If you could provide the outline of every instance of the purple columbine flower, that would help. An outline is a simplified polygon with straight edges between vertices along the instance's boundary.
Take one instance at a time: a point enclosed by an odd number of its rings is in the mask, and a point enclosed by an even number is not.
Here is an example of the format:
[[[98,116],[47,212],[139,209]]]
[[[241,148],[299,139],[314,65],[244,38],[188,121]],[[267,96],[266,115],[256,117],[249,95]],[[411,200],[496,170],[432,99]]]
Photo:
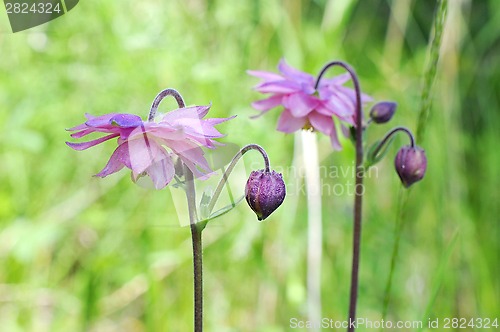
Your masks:
[[[203,178],[208,175],[211,171],[201,147],[214,148],[218,143],[213,139],[225,136],[213,126],[233,118],[215,118],[203,119],[208,113],[210,106],[195,106],[184,108],[180,108],[157,118],[156,121],[143,121],[139,116],[131,114],[112,113],[96,117],[86,113],[87,122],[67,130],[73,132],[70,137],[79,138],[95,132],[109,134],[101,138],[81,143],[65,143],[75,150],[84,150],[116,137],[118,146],[111,156],[106,166],[94,176],[104,177],[117,172],[124,167],[132,169],[132,178],[135,182],[141,175],[148,175],[152,180],[156,189],[164,188],[173,179],[175,172],[174,162],[178,158],[192,171],[195,176]]]
[[[278,106],[284,107],[278,122],[277,130],[287,133],[291,133],[301,129],[314,129],[330,137],[332,147],[337,150],[341,149],[335,122],[340,121],[355,127],[355,91],[342,85],[349,81],[349,74],[343,74],[330,79],[322,78],[316,91],[315,86],[315,78],[311,75],[290,67],[283,58],[279,63],[278,68],[281,74],[261,71],[247,71],[251,75],[259,78],[264,81],[253,88],[258,92],[272,94],[268,98],[254,102],[251,106],[262,112],[259,116],[266,113],[271,109]],[[373,99],[367,95],[362,94],[362,102],[367,102]],[[343,132],[349,132],[342,123]]]
[[[256,214],[259,220],[264,220],[281,205],[284,200],[286,193],[285,185],[281,174],[274,171],[257,170],[259,171],[252,171],[246,185],[245,191],[245,195],[247,202],[251,208]]]
[[[427,159],[425,153],[423,149],[417,146],[413,147],[409,146],[403,146],[398,152],[395,158],[395,167],[398,174],[403,184],[406,188],[410,187],[414,183],[420,181],[424,176],[426,171],[427,165]]]

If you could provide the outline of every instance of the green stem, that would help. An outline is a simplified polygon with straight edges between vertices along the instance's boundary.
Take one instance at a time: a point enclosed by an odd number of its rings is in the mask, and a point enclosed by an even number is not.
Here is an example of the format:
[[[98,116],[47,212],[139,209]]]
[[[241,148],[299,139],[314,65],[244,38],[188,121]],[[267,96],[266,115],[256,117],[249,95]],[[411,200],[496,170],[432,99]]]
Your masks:
[[[210,215],[223,189],[227,182],[227,180],[237,163],[245,153],[251,150],[256,150],[260,152],[264,160],[265,166],[265,171],[268,172],[270,171],[270,165],[268,156],[264,149],[258,145],[254,144],[249,144],[241,149],[233,158],[230,163],[228,167],[224,172],[222,177],[218,184],[210,201],[208,207],[208,214]]]
[[[404,213],[408,197],[408,191],[404,187],[400,186],[400,190],[396,216],[395,235],[391,259],[389,274],[384,294],[383,306],[382,311],[382,319],[386,319],[390,300],[390,296],[392,287],[393,276],[395,271],[396,264],[399,251],[400,243],[404,222]]]
[[[389,140],[393,135],[400,131],[401,131],[407,134],[410,140],[410,145],[412,148],[415,147],[415,140],[410,130],[404,127],[397,127],[395,128],[394,128],[386,134],[373,153],[373,158],[376,158],[384,146]]]
[[[427,122],[432,104],[432,94],[431,94],[435,79],[437,70],[437,65],[439,60],[441,41],[447,14],[447,8],[448,0],[438,0],[437,7],[435,14],[433,28],[434,34],[430,45],[429,60],[424,77],[424,84],[421,97],[421,109],[419,113],[416,136],[420,144],[423,141]]]
[[[421,107],[417,124],[417,128],[416,137],[419,143],[423,141],[430,111],[432,104],[432,96],[431,94],[437,71],[437,66],[439,59],[440,49],[447,13],[448,0],[438,0],[437,5],[437,9],[435,13],[433,27],[434,35],[429,47],[429,61],[426,68],[424,76],[424,83],[421,98]],[[384,294],[383,311],[383,319],[387,315],[391,292],[393,276],[396,266],[400,240],[404,222],[404,213],[408,201],[409,191],[398,196],[398,207],[399,211],[397,214],[395,241],[391,258],[391,265],[388,280]]]
[[[197,222],[198,219],[196,205],[196,196],[193,173],[186,165],[183,165],[183,172],[185,179],[186,187],[186,195],[187,199],[190,223],[190,227],[192,236],[193,258],[194,290],[194,332],[203,332],[203,263],[202,240],[202,231],[205,225]],[[173,96],[177,102],[180,109],[186,106],[180,93],[173,89],[165,89],[158,94],[154,100],[149,113],[148,121],[153,121],[159,105],[164,98],[168,96]]]
[[[192,236],[193,256],[194,291],[194,332],[200,332],[203,330],[203,276],[202,253],[202,233],[203,227],[197,223],[196,202],[193,174],[191,170],[190,170],[184,164],[184,172],[186,183],[186,194],[187,198],[190,222],[190,227]]]
[[[353,249],[351,281],[349,312],[349,322],[356,321],[356,308],[358,293],[358,282],[360,258],[360,252],[362,225],[362,212],[363,184],[364,173],[363,168],[363,125],[362,127],[363,115],[361,105],[361,92],[358,79],[354,69],[347,64],[341,61],[334,61],[329,63],[323,68],[318,76],[315,86],[316,90],[319,85],[320,79],[327,69],[333,66],[339,66],[345,69],[350,75],[353,82],[356,94],[356,140],[355,144],[356,152],[356,166],[355,189],[354,212]],[[347,331],[352,332],[356,330],[350,323]]]

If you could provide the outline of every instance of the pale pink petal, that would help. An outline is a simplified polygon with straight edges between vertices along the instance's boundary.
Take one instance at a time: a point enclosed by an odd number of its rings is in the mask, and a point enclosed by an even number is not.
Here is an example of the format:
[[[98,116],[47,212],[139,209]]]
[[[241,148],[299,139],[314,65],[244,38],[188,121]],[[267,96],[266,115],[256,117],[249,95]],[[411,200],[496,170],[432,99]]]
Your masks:
[[[320,81],[320,82],[319,86],[322,87],[329,85],[335,85],[339,86],[344,84],[350,80],[351,78],[349,73],[343,73],[345,74],[338,75],[334,77],[330,78],[322,78]]]
[[[249,75],[257,77],[267,81],[272,81],[281,80],[285,79],[280,75],[275,73],[270,72],[260,71],[247,70],[247,72]]]
[[[183,163],[190,169],[193,174],[194,177],[201,180],[205,180],[209,178],[212,174],[214,174],[210,169],[209,173],[205,173],[201,171],[198,168],[195,163],[194,163],[187,158],[185,158],[185,157],[181,155],[179,156]]]
[[[190,161],[199,166],[204,170],[211,171],[210,167],[204,156],[204,152],[200,147],[195,144],[188,141],[172,141],[168,143],[168,147],[172,149],[177,155]]]
[[[251,105],[254,109],[261,111],[267,111],[282,104],[283,95],[276,95],[265,99],[253,102]]]
[[[337,131],[335,127],[336,126],[333,126],[332,131],[330,135],[330,138],[331,144],[334,150],[342,150],[342,147],[338,139]]]
[[[98,139],[86,142],[80,143],[76,143],[66,142],[67,145],[71,148],[79,151],[84,150],[96,145],[113,138],[119,136],[119,134],[111,134],[106,136],[105,136]]]
[[[343,137],[349,138],[351,135],[349,128],[347,127],[343,124],[341,124],[341,128],[342,134],[345,136]]]
[[[128,140],[128,146],[130,158],[130,168],[136,173],[141,173],[145,171],[152,163],[163,158],[165,151],[154,139],[153,137],[146,134],[144,134],[143,137],[138,137],[132,140]]]
[[[150,176],[150,177],[156,189],[159,190],[167,186],[173,178],[175,173],[174,165],[169,155],[165,151],[165,157],[160,159],[160,160],[155,162],[144,171]]]
[[[211,106],[210,104],[205,106],[195,106],[182,108],[171,111],[167,113],[161,118],[160,123],[164,123],[164,122],[172,124],[176,123],[179,120],[187,118],[191,118],[200,119],[204,117],[208,112]]]
[[[311,84],[314,80],[313,76],[304,72],[302,72],[288,65],[284,59],[282,58],[279,63],[278,66],[279,71],[289,79],[295,81],[300,81],[311,82]]]
[[[128,139],[131,140],[141,136],[147,133],[155,137],[162,139],[177,140],[181,140],[186,138],[185,132],[183,128],[175,128],[168,125],[163,124],[159,124],[152,122],[147,122],[141,127],[136,128],[129,136]]]
[[[295,82],[286,80],[281,81],[264,82],[254,87],[255,90],[262,93],[266,93],[285,94],[301,91],[302,89],[300,83]]]
[[[333,120],[331,116],[327,116],[320,114],[317,112],[313,112],[311,113],[310,113],[308,118],[310,122],[311,125],[317,130],[321,132],[326,135],[330,135],[332,131],[334,128],[334,124]]]
[[[296,93],[283,97],[283,104],[285,108],[289,109],[293,116],[298,118],[306,116],[313,110],[318,106],[319,102],[315,97],[311,96],[301,93]]]
[[[292,116],[291,112],[287,109],[285,109],[282,113],[278,121],[277,130],[287,133],[291,133],[296,131],[302,128],[307,122],[307,117],[303,117],[297,118]]]

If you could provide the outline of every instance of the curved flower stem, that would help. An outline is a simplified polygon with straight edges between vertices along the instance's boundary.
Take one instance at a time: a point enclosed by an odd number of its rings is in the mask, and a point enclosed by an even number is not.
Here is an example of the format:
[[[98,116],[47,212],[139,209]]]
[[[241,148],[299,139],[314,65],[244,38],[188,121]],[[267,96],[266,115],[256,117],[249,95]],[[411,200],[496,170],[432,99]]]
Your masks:
[[[183,168],[183,173],[185,177],[186,189],[186,195],[187,199],[192,239],[193,255],[194,292],[194,332],[203,332],[203,272],[202,233],[203,227],[197,223],[196,197],[193,173],[184,163]],[[148,116],[148,121],[153,121],[159,105],[164,98],[171,95],[176,99],[179,108],[185,107],[185,103],[179,92],[174,89],[169,88],[162,91],[155,97]]]
[[[233,158],[230,163],[228,167],[225,171],[215,190],[214,194],[211,199],[208,206],[208,214],[210,215],[222,191],[227,182],[227,180],[237,163],[245,153],[251,150],[256,150],[260,152],[264,160],[265,166],[265,171],[270,173],[270,164],[269,159],[265,150],[260,146],[256,144],[249,144],[242,148]]]
[[[396,127],[389,131],[378,145],[376,149],[375,149],[373,153],[373,157],[376,158],[378,154],[382,149],[383,147],[389,140],[393,135],[400,131],[405,132],[408,136],[410,140],[410,145],[412,148],[415,147],[415,140],[413,135],[411,131],[405,127]]]
[[[349,312],[349,322],[355,321],[356,317],[356,307],[358,292],[358,280],[360,256],[360,251],[362,224],[362,209],[363,185],[363,181],[364,173],[362,164],[363,162],[363,144],[362,140],[363,128],[362,124],[363,120],[363,116],[361,106],[361,95],[359,82],[354,69],[347,64],[341,61],[334,61],[329,63],[323,68],[318,76],[315,86],[317,90],[320,80],[323,75],[330,67],[337,66],[344,68],[350,75],[353,82],[356,94],[356,140],[355,144],[356,152],[356,167],[355,190],[354,213],[353,249],[352,267]],[[354,327],[349,324],[348,332],[354,331]]]
[[[159,105],[164,98],[168,96],[173,96],[177,102],[177,103],[180,109],[181,108],[185,107],[185,103],[182,97],[178,91],[174,89],[170,88],[167,88],[160,92],[155,98],[150,109],[149,115],[148,117],[148,121],[153,121],[154,118]]]

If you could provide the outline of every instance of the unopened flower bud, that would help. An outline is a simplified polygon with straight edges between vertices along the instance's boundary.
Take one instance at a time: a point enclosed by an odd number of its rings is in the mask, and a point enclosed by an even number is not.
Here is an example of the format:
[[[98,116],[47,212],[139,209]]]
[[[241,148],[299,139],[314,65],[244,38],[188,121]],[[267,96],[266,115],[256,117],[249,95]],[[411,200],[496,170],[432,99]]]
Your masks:
[[[380,124],[390,121],[394,114],[396,110],[397,104],[394,102],[387,101],[383,101],[378,103],[373,106],[370,112],[370,117],[373,121],[374,122]]]
[[[398,174],[403,184],[406,188],[410,187],[414,183],[420,181],[424,176],[426,171],[427,165],[427,160],[425,152],[422,148],[418,147],[404,146],[406,147],[401,148],[397,154],[395,160],[395,167]]]
[[[257,170],[259,171],[252,171],[246,185],[245,192],[246,200],[250,207],[256,214],[259,220],[264,220],[281,205],[284,200],[286,193],[285,185],[281,174],[274,171]]]

